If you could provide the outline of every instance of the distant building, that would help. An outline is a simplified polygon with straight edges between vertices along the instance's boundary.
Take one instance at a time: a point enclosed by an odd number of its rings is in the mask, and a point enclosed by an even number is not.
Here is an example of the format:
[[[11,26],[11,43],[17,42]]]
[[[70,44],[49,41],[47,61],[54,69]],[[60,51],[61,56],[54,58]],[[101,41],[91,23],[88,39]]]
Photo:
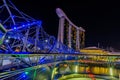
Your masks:
[[[80,50],[81,53],[86,54],[97,54],[106,55],[110,53],[100,48],[96,47],[92,46],[94,47],[87,47]]]

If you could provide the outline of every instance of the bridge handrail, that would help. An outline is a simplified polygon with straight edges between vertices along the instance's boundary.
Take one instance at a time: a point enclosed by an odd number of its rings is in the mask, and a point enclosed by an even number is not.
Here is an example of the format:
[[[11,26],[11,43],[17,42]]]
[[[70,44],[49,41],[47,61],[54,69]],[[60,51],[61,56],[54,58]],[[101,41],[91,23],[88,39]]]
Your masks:
[[[9,54],[10,55],[71,55],[78,56],[76,55],[81,56],[120,56],[120,54],[90,54],[76,53],[47,53],[33,52],[0,52],[0,56],[3,55]]]

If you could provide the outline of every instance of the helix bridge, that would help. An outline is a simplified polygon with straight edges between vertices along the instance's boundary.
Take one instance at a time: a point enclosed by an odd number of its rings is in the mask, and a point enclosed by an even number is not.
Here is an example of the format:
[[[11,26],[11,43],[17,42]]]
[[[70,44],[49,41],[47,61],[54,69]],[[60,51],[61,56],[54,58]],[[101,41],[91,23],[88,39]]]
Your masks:
[[[41,20],[37,20],[29,16],[21,11],[11,2],[13,0],[1,0],[0,3],[0,80],[118,80],[120,75],[119,76],[120,70],[120,65],[119,61],[120,57],[119,55],[104,55],[84,54],[80,52],[80,49],[84,47],[84,34],[85,30],[81,27],[79,27],[72,23],[63,11],[59,8],[56,9],[56,12],[59,18],[59,27],[58,36],[57,40],[54,36],[49,35],[47,32],[45,32],[42,26],[42,22]]]

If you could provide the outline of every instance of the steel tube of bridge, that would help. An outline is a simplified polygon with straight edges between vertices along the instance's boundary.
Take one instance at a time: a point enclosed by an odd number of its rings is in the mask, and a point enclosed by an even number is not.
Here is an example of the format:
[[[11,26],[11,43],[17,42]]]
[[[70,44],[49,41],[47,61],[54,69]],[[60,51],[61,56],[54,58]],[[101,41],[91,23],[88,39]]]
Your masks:
[[[3,0],[5,6],[8,11],[9,14],[12,20],[13,24],[14,25],[15,25],[15,21],[11,12],[6,2],[6,0]]]
[[[23,42],[24,46],[23,44],[23,50],[21,51],[25,51],[26,47],[28,43],[27,42],[29,31],[29,30],[28,28],[26,34],[25,32],[25,37],[23,38]]]
[[[35,36],[36,34],[35,43],[35,53],[37,50],[37,46],[39,39],[39,28],[40,27],[36,26],[36,32]]]

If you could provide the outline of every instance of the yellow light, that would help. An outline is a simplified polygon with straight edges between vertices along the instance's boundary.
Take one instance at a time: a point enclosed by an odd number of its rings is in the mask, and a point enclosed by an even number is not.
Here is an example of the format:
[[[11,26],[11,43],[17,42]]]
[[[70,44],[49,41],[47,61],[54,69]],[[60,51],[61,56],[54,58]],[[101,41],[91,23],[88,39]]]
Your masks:
[[[75,69],[76,74],[78,71],[78,66],[76,64]]]
[[[101,50],[94,50],[92,49],[93,50],[89,49],[85,50],[87,49],[81,49],[80,52],[88,54],[109,54],[105,51]]]
[[[54,79],[54,75],[55,75],[58,68],[54,68],[52,72],[51,79],[52,80]]]
[[[108,69],[110,70],[110,75],[113,76],[113,68]]]

